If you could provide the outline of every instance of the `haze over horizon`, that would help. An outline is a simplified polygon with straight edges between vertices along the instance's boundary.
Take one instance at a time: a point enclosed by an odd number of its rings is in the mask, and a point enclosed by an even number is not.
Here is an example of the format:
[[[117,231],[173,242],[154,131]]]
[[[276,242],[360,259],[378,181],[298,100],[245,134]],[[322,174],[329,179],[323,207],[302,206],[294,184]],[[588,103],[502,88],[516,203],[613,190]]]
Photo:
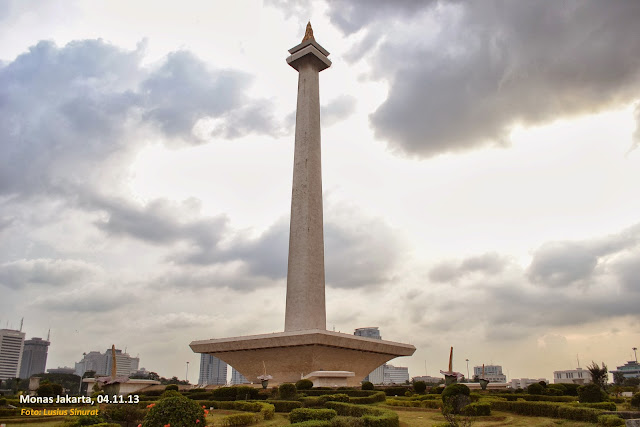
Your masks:
[[[183,377],[187,360],[194,383],[200,358],[187,347],[194,340],[283,331],[297,80],[297,73],[286,64],[287,50],[300,42],[309,19],[317,41],[331,53],[332,67],[319,76],[322,123],[327,329],[351,333],[358,327],[379,326],[383,339],[416,345],[416,354],[389,363],[409,367],[410,375],[436,375],[447,366],[449,347],[454,346],[454,369],[499,363],[509,378],[552,378],[552,372],[604,361],[611,370],[631,359],[640,341],[640,150],[640,72],[639,3],[622,1],[496,2],[343,0],[306,2],[286,0],[225,2],[192,1],[164,4],[153,2],[0,0],[0,328],[24,318],[27,337],[53,335],[46,367],[68,366],[90,351],[116,347],[140,356],[141,366],[167,377]]]

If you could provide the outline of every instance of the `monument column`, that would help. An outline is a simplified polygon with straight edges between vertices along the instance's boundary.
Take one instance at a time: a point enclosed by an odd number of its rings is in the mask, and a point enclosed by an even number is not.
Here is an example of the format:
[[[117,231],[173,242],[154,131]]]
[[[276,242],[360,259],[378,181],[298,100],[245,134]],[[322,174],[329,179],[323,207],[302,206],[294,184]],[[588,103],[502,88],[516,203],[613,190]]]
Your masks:
[[[299,72],[296,120],[294,160],[288,264],[285,327],[285,331],[316,329],[326,330],[324,255],[321,158],[321,142],[319,88],[319,72],[329,67],[332,62],[326,57],[330,54],[315,41],[311,27],[309,22],[304,38],[300,44],[289,50],[288,64]]]

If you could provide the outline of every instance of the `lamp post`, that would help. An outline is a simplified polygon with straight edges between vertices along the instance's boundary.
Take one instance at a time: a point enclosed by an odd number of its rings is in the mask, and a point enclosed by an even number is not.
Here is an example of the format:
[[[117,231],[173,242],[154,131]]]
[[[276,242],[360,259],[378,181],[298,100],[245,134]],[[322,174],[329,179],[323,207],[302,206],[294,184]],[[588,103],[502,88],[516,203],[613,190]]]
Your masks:
[[[638,362],[637,355],[636,350],[637,352],[637,347],[633,347],[632,350],[634,351],[634,355],[636,363]]]
[[[189,382],[188,377],[189,362],[187,360],[186,365],[186,375],[185,375],[187,383]]]
[[[467,381],[469,381],[469,359],[467,358],[468,359],[464,359],[466,360],[467,370]]]

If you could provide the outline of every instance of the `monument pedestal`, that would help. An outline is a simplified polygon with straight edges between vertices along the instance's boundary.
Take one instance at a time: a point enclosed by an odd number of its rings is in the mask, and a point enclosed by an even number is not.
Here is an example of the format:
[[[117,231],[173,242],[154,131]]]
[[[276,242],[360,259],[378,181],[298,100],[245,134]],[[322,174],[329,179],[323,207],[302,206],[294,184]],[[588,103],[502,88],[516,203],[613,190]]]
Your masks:
[[[269,334],[206,340],[193,342],[189,345],[194,352],[211,354],[226,362],[244,375],[250,382],[259,383],[258,376],[263,374],[265,366],[268,374],[274,376],[270,383],[279,384],[286,382],[294,383],[314,371],[351,371],[355,374],[345,380],[349,386],[358,386],[364,377],[384,363],[396,357],[412,355],[416,348],[412,345],[367,338],[330,331],[316,329],[316,330],[291,331]]]

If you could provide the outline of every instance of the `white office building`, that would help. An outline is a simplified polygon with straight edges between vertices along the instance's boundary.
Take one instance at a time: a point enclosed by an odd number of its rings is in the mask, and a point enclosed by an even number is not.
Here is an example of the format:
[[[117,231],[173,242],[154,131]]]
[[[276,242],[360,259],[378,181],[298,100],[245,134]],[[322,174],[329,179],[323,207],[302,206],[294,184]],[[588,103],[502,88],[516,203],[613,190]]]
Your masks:
[[[369,374],[369,380],[374,384],[382,384],[386,385],[397,384],[406,384],[409,380],[408,367],[398,367],[388,364],[384,364]]]
[[[581,368],[576,368],[578,369],[559,371],[554,371],[553,375],[554,379],[554,383],[560,383],[586,384],[591,382],[591,376],[588,370],[585,370]]]
[[[532,379],[526,378],[522,378],[520,379],[512,379],[511,382],[511,388],[514,389],[519,389],[517,388],[526,389],[529,385],[543,381],[546,383],[549,381],[544,378]]]
[[[79,362],[75,363],[75,374],[81,376],[88,371],[95,371],[96,375],[101,376],[107,376],[111,374],[112,356],[111,349],[107,349],[104,353],[93,351],[83,354],[83,359]],[[122,352],[122,350],[116,349],[116,375],[120,377],[128,377],[139,370],[139,358],[131,356],[127,353]]]
[[[501,365],[484,365],[484,379],[490,382],[506,383],[507,379],[506,375],[503,374]],[[482,377],[483,366],[474,366],[474,376],[476,376],[481,379]]]
[[[19,377],[22,356],[24,348],[25,333],[17,330],[7,329],[0,329],[0,380]]]

